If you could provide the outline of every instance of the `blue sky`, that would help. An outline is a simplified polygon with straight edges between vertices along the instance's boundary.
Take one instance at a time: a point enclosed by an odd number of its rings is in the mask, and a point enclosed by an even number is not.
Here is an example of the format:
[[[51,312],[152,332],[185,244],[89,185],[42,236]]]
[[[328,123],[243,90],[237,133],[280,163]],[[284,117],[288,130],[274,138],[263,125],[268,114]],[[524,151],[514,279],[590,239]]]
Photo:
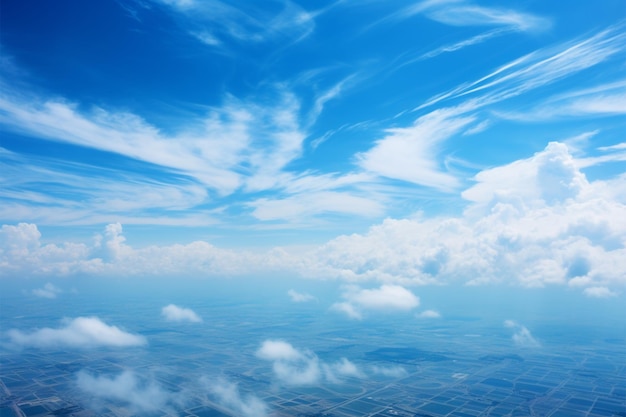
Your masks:
[[[2,274],[154,274],[251,273],[246,267],[251,261],[263,271],[284,271],[405,285],[455,281],[477,284],[509,279],[524,286],[563,285],[605,298],[620,295],[626,282],[626,177],[624,171],[626,156],[626,7],[621,0],[554,2],[531,1],[497,2],[456,0],[332,2],[170,0],[66,1],[29,3],[8,0],[1,5],[0,187],[2,235]],[[167,266],[154,261],[169,258]]]

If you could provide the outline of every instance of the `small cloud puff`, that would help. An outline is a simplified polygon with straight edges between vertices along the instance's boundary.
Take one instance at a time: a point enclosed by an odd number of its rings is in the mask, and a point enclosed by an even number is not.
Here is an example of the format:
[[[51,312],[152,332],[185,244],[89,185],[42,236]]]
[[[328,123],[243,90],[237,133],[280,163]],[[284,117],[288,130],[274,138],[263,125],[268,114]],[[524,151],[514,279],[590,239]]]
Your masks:
[[[56,298],[58,294],[59,294],[63,291],[51,283],[47,283],[41,288],[32,290],[32,294],[38,297],[52,299]]]
[[[197,323],[202,322],[202,318],[198,316],[195,312],[190,309],[177,306],[173,304],[170,304],[162,308],[162,314],[167,321],[175,322],[179,322],[186,321]]]
[[[404,287],[397,285],[383,285],[379,288],[371,289],[361,289],[357,287],[351,287],[342,295],[347,301],[336,303],[332,306],[333,309],[347,314],[350,318],[361,319],[362,315],[361,310],[365,309],[370,310],[385,310],[408,311],[418,306],[420,301],[418,297]]]
[[[441,318],[441,314],[438,311],[434,310],[425,310],[417,315],[418,318]]]
[[[9,330],[8,335],[12,343],[18,346],[47,347],[57,347],[62,346],[80,348],[99,346],[119,347],[136,346],[146,345],[147,341],[143,336],[128,333],[115,326],[110,326],[103,322],[98,317],[79,317],[71,320],[66,318],[64,327],[56,329],[50,328],[43,328],[27,333],[15,329]]]
[[[587,287],[583,292],[586,296],[594,298],[605,298],[616,297],[619,293],[612,291],[606,287]]]
[[[289,361],[300,360],[304,355],[287,342],[276,340],[267,340],[263,342],[261,347],[256,351],[256,356],[262,359],[272,361],[284,360]]]
[[[505,320],[504,325],[505,327],[514,329],[514,333],[512,339],[517,346],[529,348],[535,348],[540,347],[540,343],[534,338],[529,330],[524,326],[512,320]]]
[[[307,302],[316,300],[317,299],[313,296],[309,294],[305,293],[300,293],[292,289],[291,288],[288,292],[289,297],[290,297],[293,302]]]

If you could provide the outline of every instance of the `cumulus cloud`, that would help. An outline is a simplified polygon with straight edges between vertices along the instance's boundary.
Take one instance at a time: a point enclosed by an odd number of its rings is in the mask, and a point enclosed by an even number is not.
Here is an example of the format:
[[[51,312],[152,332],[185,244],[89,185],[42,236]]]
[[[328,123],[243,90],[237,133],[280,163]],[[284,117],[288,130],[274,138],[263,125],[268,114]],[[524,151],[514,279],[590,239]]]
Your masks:
[[[301,359],[304,355],[298,350],[293,347],[290,343],[279,340],[265,340],[257,351],[256,356],[264,360],[275,361],[283,360],[288,361],[293,361]]]
[[[8,330],[8,335],[12,343],[18,346],[28,346],[44,348],[49,347],[63,347],[84,348],[101,346],[116,347],[141,346],[148,343],[143,336],[125,332],[116,326],[108,325],[96,317],[79,317],[77,318],[64,320],[64,326],[59,328],[44,328],[35,330],[31,332],[25,332],[15,329]]]
[[[317,299],[313,296],[309,294],[305,293],[300,293],[292,289],[288,290],[288,294],[290,298],[293,302],[307,302],[316,300]]]
[[[413,309],[419,305],[419,298],[402,286],[385,284],[379,288],[369,289],[363,289],[353,286],[349,287],[343,296],[347,301],[337,303],[332,306],[333,309],[346,313],[349,317],[359,319],[362,317],[361,310],[406,311]]]
[[[332,383],[341,383],[343,377],[363,377],[364,375],[355,364],[345,358],[333,363],[324,363],[312,352],[308,350],[300,350],[295,348],[288,342],[277,340],[265,340],[255,354],[258,358],[272,362],[272,368],[275,376],[280,383],[291,386],[310,385],[316,385],[324,381]]]
[[[51,283],[46,283],[43,287],[32,290],[33,295],[38,297],[51,299],[56,298],[58,294],[59,294],[63,291]]]
[[[221,249],[203,241],[196,241],[184,245],[176,244],[169,246],[152,246],[136,249],[126,243],[122,225],[118,223],[110,224],[105,227],[104,233],[96,235],[91,244],[81,243],[41,244],[41,234],[35,224],[20,223],[16,225],[4,225],[0,230],[0,276],[13,276],[18,273],[37,276],[62,275],[90,275],[109,276],[116,275],[133,276],[210,275],[215,276],[240,275],[263,269],[269,271],[288,268],[293,262],[284,251],[276,250],[261,254]]]
[[[170,304],[162,308],[162,316],[168,321],[178,322],[187,321],[197,323],[202,322],[202,318],[197,315],[194,311],[190,309],[177,306],[173,304]]]
[[[242,395],[237,385],[224,379],[221,379],[215,382],[209,382],[205,379],[204,381],[210,392],[215,398],[218,403],[238,416],[247,417],[263,417],[268,415],[268,409],[267,404],[254,395]]]
[[[514,333],[512,337],[513,342],[518,346],[528,348],[535,348],[540,347],[540,343],[534,338],[529,330],[524,326],[512,320],[507,320],[503,323],[505,327],[513,329]]]
[[[426,310],[416,315],[420,318],[439,318],[442,316],[441,315],[438,311],[434,310]]]
[[[531,157],[479,172],[474,178],[475,184],[461,194],[469,203],[464,213],[458,216],[425,218],[419,214],[407,219],[388,219],[370,228],[367,233],[338,237],[319,247],[309,260],[305,273],[318,276],[335,276],[354,282],[376,281],[401,285],[418,284],[422,285],[459,282],[468,285],[480,285],[509,280],[525,287],[541,287],[549,285],[567,285],[578,288],[605,287],[612,291],[626,284],[626,195],[623,176],[615,179],[590,182],[579,168],[579,164],[564,144],[554,142]],[[349,310],[346,305],[336,305],[336,309]]]

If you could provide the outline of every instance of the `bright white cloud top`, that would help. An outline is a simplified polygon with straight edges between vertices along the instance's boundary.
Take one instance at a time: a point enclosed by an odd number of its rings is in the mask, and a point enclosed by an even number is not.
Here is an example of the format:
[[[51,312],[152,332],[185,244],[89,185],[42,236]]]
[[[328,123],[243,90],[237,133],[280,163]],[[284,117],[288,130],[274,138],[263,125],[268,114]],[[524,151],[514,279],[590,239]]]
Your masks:
[[[199,316],[192,310],[188,308],[180,307],[173,304],[170,304],[162,308],[162,315],[167,321],[176,322],[188,322],[197,323],[202,322],[202,318]]]
[[[126,332],[118,327],[107,324],[96,317],[79,317],[65,320],[63,326],[59,328],[43,328],[27,332],[11,328],[7,333],[11,343],[21,347],[37,347],[42,348],[57,347],[86,348],[102,346],[115,347],[143,346],[148,342],[143,336]]]

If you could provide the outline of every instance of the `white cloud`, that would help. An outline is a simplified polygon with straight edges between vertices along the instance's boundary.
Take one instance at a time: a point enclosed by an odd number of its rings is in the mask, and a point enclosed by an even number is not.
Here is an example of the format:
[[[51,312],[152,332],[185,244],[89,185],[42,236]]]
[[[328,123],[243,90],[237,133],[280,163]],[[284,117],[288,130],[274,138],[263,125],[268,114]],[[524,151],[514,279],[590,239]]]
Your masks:
[[[436,96],[422,104],[416,109],[421,109],[450,98],[461,97],[478,93],[483,95],[464,103],[474,110],[481,107],[508,99],[537,88],[542,87],[608,60],[624,50],[623,44],[626,38],[622,27],[618,25],[602,31],[585,39],[560,44],[553,48],[536,51],[508,63],[504,65],[487,75],[469,84],[464,84],[445,93]]]
[[[370,217],[379,215],[383,213],[383,206],[376,200],[363,196],[356,195],[352,192],[320,191],[295,194],[281,199],[262,198],[251,202],[248,205],[254,208],[252,215],[262,221],[281,220],[286,220],[290,221],[297,220],[320,214],[334,213]]]
[[[297,302],[299,303],[303,302],[307,302],[316,300],[317,299],[313,296],[307,293],[300,293],[292,289],[288,290],[288,294],[290,298],[293,302]]]
[[[513,163],[495,168],[485,170],[477,174],[474,179],[478,183],[462,193],[463,198],[478,204],[487,204],[497,200],[509,200],[518,199],[534,206],[538,200],[550,203],[576,197],[584,187],[588,186],[585,175],[578,170],[574,159],[569,152],[567,146],[561,143],[553,142],[548,145],[544,151],[536,153],[532,158],[517,161]]]
[[[0,230],[0,276],[98,275],[149,276],[227,276],[291,271],[306,276],[339,278],[352,283],[377,282],[382,284],[404,286],[420,284],[458,283],[475,285],[506,281],[527,287],[566,285],[576,288],[604,287],[616,294],[626,283],[626,176],[590,181],[581,170],[581,159],[573,156],[564,144],[553,142],[531,157],[481,171],[474,178],[475,184],[461,194],[469,203],[461,215],[425,218],[419,214],[401,220],[389,218],[362,234],[340,236],[307,252],[285,248],[259,252],[252,252],[221,249],[203,241],[167,246],[132,247],[125,241],[121,224],[111,224],[93,244],[64,242],[43,244],[41,234],[35,224],[4,225]],[[332,307],[358,319],[373,304],[366,299],[370,292],[359,293],[358,287]],[[313,184],[301,180],[296,186],[310,189],[321,184],[315,180]],[[339,178],[325,178],[333,183]],[[395,301],[412,299],[399,297]]]
[[[312,33],[315,27],[314,14],[308,12],[295,3],[288,1],[272,1],[260,4],[249,4],[247,9],[241,8],[234,4],[217,0],[196,1],[190,0],[161,0],[159,1],[170,6],[176,11],[184,26],[191,28],[190,34],[199,38],[202,42],[214,47],[222,45],[226,42],[253,43],[260,43],[279,40],[287,44],[304,39]],[[212,32],[192,30],[197,27],[210,27]]]
[[[304,355],[287,342],[276,340],[267,340],[262,343],[262,345],[256,353],[256,356],[262,359],[272,361],[279,361],[283,360],[288,361],[294,361],[302,359]]]
[[[86,396],[85,401],[91,399],[92,405],[97,408],[100,402],[110,400],[121,401],[131,408],[136,413],[152,413],[160,411],[176,398],[173,394],[165,390],[157,383],[153,381],[142,381],[134,372],[128,371],[124,371],[118,375],[110,377],[106,376],[94,376],[84,371],[77,373],[77,386],[85,393],[92,397],[90,398]]]
[[[341,358],[340,360],[334,363],[325,366],[326,377],[329,381],[336,382],[336,383],[341,381],[340,377],[364,378],[365,374],[352,362],[345,358]]]
[[[344,313],[350,318],[359,320],[362,319],[362,313],[353,305],[348,302],[337,302],[339,303],[334,303],[331,307],[333,310]]]
[[[270,271],[279,267],[283,269],[291,263],[289,256],[283,251],[270,251],[264,254],[220,249],[204,241],[198,241],[183,245],[177,244],[169,246],[152,246],[136,249],[126,244],[122,226],[118,223],[107,225],[103,234],[96,237],[91,245],[66,242],[58,245],[52,244],[42,245],[40,241],[41,236],[35,224],[21,223],[17,225],[4,225],[0,230],[0,275],[14,275],[20,273],[28,275],[74,275],[78,274],[99,275],[110,275],[117,274],[129,276],[164,275],[171,275],[175,274],[192,276],[203,275],[219,276],[249,273],[263,269]]]
[[[162,314],[167,321],[172,321],[176,322],[187,321],[197,323],[202,322],[202,318],[197,315],[194,311],[190,309],[177,306],[173,304],[170,304],[162,308]]]
[[[357,366],[346,358],[342,358],[337,362],[328,364],[321,361],[313,352],[306,350],[298,350],[285,341],[265,340],[255,354],[258,358],[272,362],[273,374],[280,383],[291,386],[308,385],[316,385],[325,381],[335,384],[342,383],[342,377],[352,377],[361,378],[365,376]]]
[[[419,298],[402,286],[385,284],[378,288],[370,289],[363,289],[353,286],[348,287],[343,296],[347,301],[336,303],[331,307],[346,314],[351,318],[359,319],[362,318],[361,310],[404,311],[411,310],[419,305]]]
[[[74,319],[64,321],[64,326],[56,329],[52,328],[42,328],[28,333],[14,329],[8,330],[8,335],[12,343],[18,346],[30,346],[43,348],[50,347],[66,347],[85,348],[99,346],[119,347],[138,346],[147,344],[146,339],[142,336],[126,332],[115,326],[108,325],[96,317],[79,317]]]
[[[384,177],[406,181],[450,192],[460,184],[454,176],[445,172],[437,163],[439,150],[441,143],[461,131],[476,119],[472,116],[463,116],[459,114],[459,109],[439,109],[417,119],[411,127],[389,129],[385,137],[377,141],[373,148],[357,156],[359,166],[368,171]]]
[[[496,29],[472,37],[467,39],[450,44],[444,45],[428,52],[415,59],[410,60],[407,62],[403,63],[403,65],[418,61],[435,57],[444,53],[454,52],[463,48],[481,43],[498,36],[508,33],[508,30]]]
[[[204,381],[211,393],[215,396],[218,403],[238,416],[247,417],[263,417],[268,415],[268,408],[265,402],[253,395],[242,395],[237,385],[229,381],[222,379],[210,383],[205,379]]]
[[[619,81],[600,85],[553,96],[548,98],[527,112],[497,112],[498,116],[507,119],[526,121],[538,121],[549,120],[557,118],[574,117],[578,118],[588,116],[596,117],[603,116],[612,116],[626,114],[626,80]]]
[[[441,318],[441,314],[438,311],[434,310],[426,310],[416,315],[420,318]]]
[[[383,20],[396,19],[405,19],[418,14],[423,14],[433,20],[452,26],[497,26],[519,31],[542,30],[548,28],[551,24],[550,20],[538,16],[509,9],[478,6],[469,1],[457,0],[425,0],[413,4]]]
[[[370,228],[367,233],[338,237],[319,247],[302,272],[315,276],[332,276],[355,282],[375,281],[400,285],[446,283],[484,284],[506,280],[528,287],[569,284],[580,287],[620,287],[626,284],[626,191],[623,178],[590,182],[580,170],[577,161],[563,144],[551,143],[542,151],[529,158],[479,172],[475,177],[476,184],[461,194],[470,203],[462,215],[425,218],[419,215],[403,220],[388,219]],[[346,310],[345,304],[334,307]]]
[[[58,294],[59,294],[63,291],[51,283],[46,283],[43,287],[32,290],[33,294],[38,297],[52,299],[56,298]]]
[[[529,330],[524,326],[511,320],[507,320],[503,323],[505,327],[513,329],[514,333],[512,337],[513,342],[518,346],[526,348],[536,348],[541,346],[539,342],[534,338]]]
[[[606,287],[588,287],[583,290],[583,292],[586,296],[594,298],[606,298],[615,297],[619,294],[617,292],[613,291]]]
[[[188,125],[195,126],[188,131],[166,134],[137,115],[95,108],[90,111],[83,111],[78,104],[35,96],[25,96],[20,92],[8,91],[0,101],[0,122],[9,129],[35,136],[41,139],[63,142],[119,154],[137,160],[153,164],[170,173],[174,170],[195,179],[194,198],[203,200],[206,194],[198,184],[209,188],[222,195],[230,194],[246,183],[255,185],[257,191],[275,184],[256,181],[257,177],[270,178],[276,175],[291,161],[301,155],[303,142],[306,136],[299,122],[300,104],[293,94],[283,91],[279,86],[277,93],[262,105],[249,101],[241,101],[227,95],[221,108],[213,108],[205,117],[200,117]],[[246,175],[240,172],[240,165],[247,165]],[[149,188],[150,181],[144,181],[143,188]],[[166,204],[167,199],[162,199],[162,204]],[[267,104],[271,100],[276,105]],[[129,200],[124,204],[134,204]]]

